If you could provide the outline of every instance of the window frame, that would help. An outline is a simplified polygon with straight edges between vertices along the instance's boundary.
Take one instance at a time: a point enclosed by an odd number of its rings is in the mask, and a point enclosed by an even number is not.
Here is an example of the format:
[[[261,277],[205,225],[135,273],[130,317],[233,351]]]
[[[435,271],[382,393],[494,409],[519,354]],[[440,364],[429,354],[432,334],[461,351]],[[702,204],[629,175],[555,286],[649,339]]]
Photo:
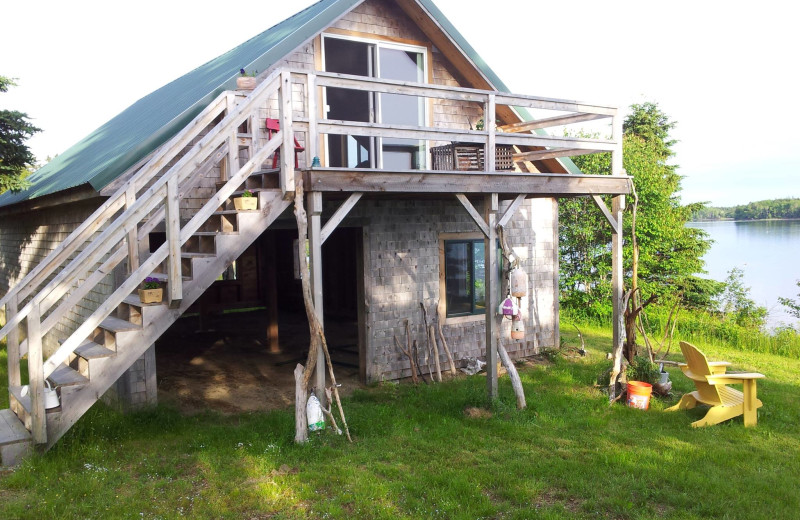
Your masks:
[[[472,299],[472,304],[473,308],[470,314],[461,313],[452,315],[448,314],[447,303],[446,264],[446,243],[450,242],[463,243],[472,243],[485,240],[483,233],[440,233],[439,238],[439,283],[440,287],[439,298],[439,318],[445,324],[454,324],[478,321],[485,319],[485,309],[476,313],[474,307],[474,293]],[[497,242],[498,256],[498,282],[503,271],[503,260],[501,252],[501,247],[499,241]],[[500,296],[502,283],[498,283],[498,299]],[[474,259],[471,267],[474,275]]]

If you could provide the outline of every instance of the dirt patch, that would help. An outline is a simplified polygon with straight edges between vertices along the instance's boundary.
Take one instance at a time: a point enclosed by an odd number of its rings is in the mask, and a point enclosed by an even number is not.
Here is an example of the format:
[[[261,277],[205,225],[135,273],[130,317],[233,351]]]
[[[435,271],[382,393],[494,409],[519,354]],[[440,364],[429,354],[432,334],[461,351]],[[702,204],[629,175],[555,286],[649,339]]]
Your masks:
[[[255,311],[220,316],[206,323],[203,331],[197,317],[183,317],[156,342],[157,373],[160,402],[174,403],[183,413],[192,414],[211,409],[226,414],[266,411],[294,406],[294,382],[293,371],[298,362],[305,364],[308,345],[308,330],[303,316],[288,316],[280,322],[281,352],[271,353],[266,344],[266,323],[263,313]],[[356,329],[352,324],[326,323],[337,382],[341,384],[340,392],[345,395],[362,386],[359,380],[357,342],[352,341]]]
[[[469,407],[464,410],[465,416],[470,418],[485,419],[491,418],[493,415],[491,411],[481,408],[473,407]]]

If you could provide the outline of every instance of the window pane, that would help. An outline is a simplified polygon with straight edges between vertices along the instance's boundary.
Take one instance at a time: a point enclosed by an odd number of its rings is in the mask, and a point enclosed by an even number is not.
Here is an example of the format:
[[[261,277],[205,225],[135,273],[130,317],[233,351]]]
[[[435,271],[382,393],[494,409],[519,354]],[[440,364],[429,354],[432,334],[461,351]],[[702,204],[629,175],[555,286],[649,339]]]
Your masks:
[[[446,295],[447,315],[471,314],[472,310],[472,276],[469,256],[471,252],[469,243],[447,241],[445,245],[445,275]]]
[[[485,281],[485,272],[484,268],[485,262],[485,257],[484,253],[485,249],[483,240],[472,242],[474,285],[474,313],[485,313],[486,300]]]

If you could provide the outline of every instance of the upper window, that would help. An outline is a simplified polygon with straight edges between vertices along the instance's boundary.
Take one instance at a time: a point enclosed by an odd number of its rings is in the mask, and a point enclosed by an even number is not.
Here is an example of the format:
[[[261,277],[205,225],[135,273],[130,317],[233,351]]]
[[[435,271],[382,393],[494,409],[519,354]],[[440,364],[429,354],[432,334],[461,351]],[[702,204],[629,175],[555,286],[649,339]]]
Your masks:
[[[324,69],[329,72],[412,82],[425,84],[427,76],[427,49],[421,47],[340,35],[323,35],[322,44]],[[426,103],[422,97],[388,93],[375,93],[363,90],[328,87],[324,90],[326,119],[418,127],[425,126],[426,114]],[[425,168],[425,141],[368,135],[347,135],[327,134],[327,165],[335,167],[359,168],[412,169]]]

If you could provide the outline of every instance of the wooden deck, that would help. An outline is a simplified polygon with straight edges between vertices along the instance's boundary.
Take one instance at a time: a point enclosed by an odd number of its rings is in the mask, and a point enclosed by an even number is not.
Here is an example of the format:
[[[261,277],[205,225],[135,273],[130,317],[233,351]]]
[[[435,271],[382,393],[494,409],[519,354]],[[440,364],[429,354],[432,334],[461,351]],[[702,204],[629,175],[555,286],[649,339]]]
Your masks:
[[[461,193],[484,194],[497,193],[505,197],[523,194],[533,197],[569,197],[608,194],[613,195],[624,195],[630,193],[631,177],[622,175],[610,176],[505,172],[487,172],[412,170],[391,171],[372,169],[315,168],[304,171],[304,184],[309,191],[414,194],[451,194]]]

